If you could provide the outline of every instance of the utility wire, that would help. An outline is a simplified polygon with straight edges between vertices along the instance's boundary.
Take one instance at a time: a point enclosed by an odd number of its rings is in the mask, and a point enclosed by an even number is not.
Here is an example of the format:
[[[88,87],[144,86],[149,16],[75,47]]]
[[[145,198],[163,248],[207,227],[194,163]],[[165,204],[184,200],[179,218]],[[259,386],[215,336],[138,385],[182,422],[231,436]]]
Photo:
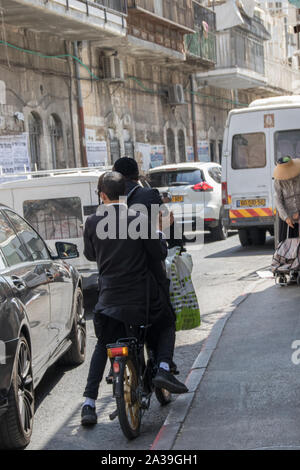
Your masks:
[[[39,52],[27,49],[11,44],[4,40],[0,40],[0,44],[25,53],[47,59],[56,59],[71,58],[79,63],[89,74],[92,78],[97,81],[101,80],[100,77],[96,76],[89,67],[85,64],[77,57],[71,54],[47,55],[43,54]],[[247,107],[249,104],[237,102],[232,100],[221,97],[217,97],[212,95],[205,94],[200,92],[193,92],[186,89],[184,90],[190,93],[204,98],[212,99],[216,101],[220,100],[238,106]],[[136,77],[132,76],[127,76],[127,80],[132,80],[136,82],[138,86],[142,88],[146,92],[150,94],[157,95],[164,95],[164,92],[154,90],[147,87],[143,84],[141,80]]]

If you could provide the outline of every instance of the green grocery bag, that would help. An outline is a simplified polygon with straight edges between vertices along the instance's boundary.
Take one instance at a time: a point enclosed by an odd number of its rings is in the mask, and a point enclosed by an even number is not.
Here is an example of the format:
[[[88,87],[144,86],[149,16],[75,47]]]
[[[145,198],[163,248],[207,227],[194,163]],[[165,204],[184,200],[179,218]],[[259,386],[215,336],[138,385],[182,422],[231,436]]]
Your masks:
[[[191,275],[193,265],[191,255],[185,252],[180,254],[180,247],[175,247],[170,249],[166,261],[166,266],[167,276],[170,281],[170,294],[171,302],[176,314],[176,331],[183,330],[189,330],[197,327],[201,325],[200,310],[195,290],[192,282]]]

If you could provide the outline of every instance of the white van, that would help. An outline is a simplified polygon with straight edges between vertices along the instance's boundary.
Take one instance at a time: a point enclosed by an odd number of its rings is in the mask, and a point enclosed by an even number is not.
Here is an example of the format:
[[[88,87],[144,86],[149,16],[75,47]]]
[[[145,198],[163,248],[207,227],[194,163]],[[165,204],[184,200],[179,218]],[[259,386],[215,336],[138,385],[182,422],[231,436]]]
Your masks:
[[[274,218],[275,211],[274,202],[273,173],[276,162],[280,157],[289,155],[293,158],[300,158],[300,96],[283,96],[272,98],[255,100],[246,108],[231,111],[228,116],[224,134],[222,161],[222,197],[224,208],[224,225],[230,229],[238,229],[240,241],[243,246],[264,244],[267,230],[274,235]]]
[[[55,251],[55,242],[64,241],[77,244],[80,257],[70,261],[83,276],[84,289],[94,285],[97,281],[97,264],[89,262],[83,255],[83,229],[86,218],[96,212],[99,201],[96,193],[99,176],[110,168],[98,168],[42,171],[25,174],[26,179],[0,183],[0,202],[16,210],[19,214],[23,215],[45,240],[49,247]]]

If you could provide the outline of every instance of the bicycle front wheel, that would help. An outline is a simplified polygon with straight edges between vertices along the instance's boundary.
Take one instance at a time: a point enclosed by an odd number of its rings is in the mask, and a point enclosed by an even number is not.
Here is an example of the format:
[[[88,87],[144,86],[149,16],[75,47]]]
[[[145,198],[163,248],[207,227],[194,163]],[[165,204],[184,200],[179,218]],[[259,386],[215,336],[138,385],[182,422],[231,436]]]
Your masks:
[[[123,367],[123,370],[120,377],[120,395],[116,398],[119,422],[122,430],[127,439],[131,440],[135,438],[140,434],[141,418],[141,409],[138,397],[138,376],[136,367],[131,359],[127,359]]]

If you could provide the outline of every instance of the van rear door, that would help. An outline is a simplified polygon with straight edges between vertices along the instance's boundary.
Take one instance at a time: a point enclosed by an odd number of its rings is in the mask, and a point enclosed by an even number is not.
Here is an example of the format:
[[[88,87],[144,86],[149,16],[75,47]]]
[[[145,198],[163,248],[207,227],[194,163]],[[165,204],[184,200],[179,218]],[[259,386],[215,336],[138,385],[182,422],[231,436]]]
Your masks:
[[[270,128],[266,125],[264,115],[267,114],[263,111],[251,111],[240,113],[232,114],[229,124],[228,135],[227,180],[230,226],[239,228],[256,227],[266,227],[272,223],[273,212],[272,193],[272,175],[273,167],[270,156]]]

